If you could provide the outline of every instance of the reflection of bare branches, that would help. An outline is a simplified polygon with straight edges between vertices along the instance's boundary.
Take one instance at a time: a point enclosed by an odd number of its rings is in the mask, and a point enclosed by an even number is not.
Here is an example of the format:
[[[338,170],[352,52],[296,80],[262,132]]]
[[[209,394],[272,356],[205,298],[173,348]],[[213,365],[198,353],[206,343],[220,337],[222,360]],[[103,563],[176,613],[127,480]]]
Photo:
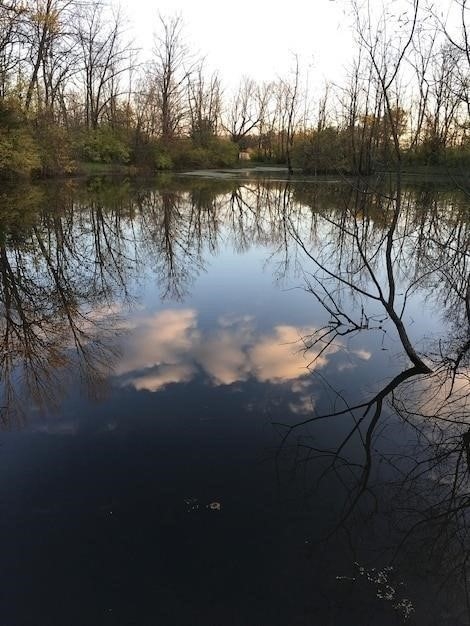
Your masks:
[[[0,262],[1,350],[0,365],[3,401],[2,418],[5,425],[21,418],[22,410],[29,403],[42,408],[57,406],[58,399],[65,391],[65,381],[69,374],[78,370],[83,383],[91,395],[101,395],[114,360],[113,338],[118,330],[116,307],[117,288],[124,283],[124,256],[116,253],[119,238],[113,230],[105,228],[103,219],[96,221],[93,207],[78,209],[72,205],[71,210],[58,214],[45,214],[22,232],[24,236],[0,243]],[[106,265],[106,273],[96,274],[98,264]],[[109,260],[114,258],[114,269]],[[127,294],[123,286],[124,299]]]
[[[343,344],[365,331],[378,333],[383,342],[393,333],[405,364],[364,398],[334,389],[334,383],[325,379],[326,368],[314,371],[335,403],[328,409],[319,401],[305,420],[283,425],[284,445],[278,456],[293,450],[295,469],[314,467],[313,486],[340,485],[345,495],[339,523],[344,528],[378,508],[386,508],[390,525],[400,538],[397,544],[412,549],[420,543],[438,563],[444,584],[457,571],[467,573],[470,552],[468,529],[470,498],[470,422],[468,416],[470,372],[470,239],[468,231],[468,207],[456,193],[435,194],[432,190],[391,189],[382,194],[361,184],[347,189],[338,184],[318,185],[255,180],[214,189],[187,183],[185,192],[168,185],[159,191],[142,190],[118,204],[95,192],[79,203],[73,196],[62,201],[54,211],[30,212],[24,224],[0,223],[0,370],[2,382],[1,414],[5,424],[21,417],[21,402],[44,406],[54,404],[72,370],[78,369],[89,392],[100,393],[114,360],[113,335],[119,327],[119,308],[130,300],[127,286],[147,269],[156,273],[161,297],[184,299],[197,275],[204,270],[207,256],[218,252],[228,240],[239,253],[255,245],[265,246],[278,278],[293,270],[302,274],[308,290],[325,313],[325,322],[302,339],[304,350],[320,360],[337,342]],[[416,295],[442,313],[446,332],[418,343],[407,323],[407,310]],[[401,429],[386,448],[381,442],[389,427]]]
[[[151,192],[141,199],[142,215],[145,243],[149,250],[149,255],[155,264],[155,268],[162,290],[161,297],[181,300],[187,293],[188,289],[194,278],[203,268],[202,251],[199,245],[202,240],[203,228],[200,218],[203,213],[200,211],[196,213],[199,219],[194,219],[191,202],[185,194],[173,192]],[[208,228],[210,233],[211,223],[209,219]],[[194,233],[199,231],[199,235],[194,238]]]
[[[393,494],[397,528],[401,533],[400,546],[419,539],[442,556],[447,551],[453,555],[442,584],[456,571],[466,572],[470,551],[468,532],[470,497],[470,423],[468,417],[469,384],[470,312],[468,216],[436,202],[425,210],[417,208],[412,195],[398,188],[380,196],[380,214],[373,209],[374,195],[360,196],[360,202],[346,203],[342,215],[320,214],[317,224],[317,236],[313,240],[290,216],[289,231],[310,264],[310,272],[304,271],[307,287],[329,316],[328,322],[304,340],[305,350],[315,348],[315,354],[320,354],[336,340],[371,329],[386,333],[392,325],[410,365],[395,375],[368,399],[350,402],[336,391],[342,406],[291,424],[286,424],[278,459],[294,432],[300,433],[295,450],[295,464],[312,464],[321,469],[317,474],[317,484],[327,477],[336,479],[345,491],[344,507],[339,522],[340,527],[360,511],[359,502],[366,493],[370,495],[373,510],[379,506],[378,496],[373,494],[371,482],[374,458],[381,459],[389,469],[389,490]],[[428,349],[419,353],[404,322],[410,297],[422,289],[430,290],[432,300],[439,303],[454,327],[452,335],[439,339],[437,346],[428,341]],[[398,425],[397,416],[413,438],[413,448],[409,451],[397,441],[395,451],[383,452],[377,442],[389,412],[384,410],[385,403],[394,410],[392,423]],[[320,426],[332,420],[341,433],[337,442],[329,447],[308,441],[306,427],[315,427],[316,437],[321,436]]]

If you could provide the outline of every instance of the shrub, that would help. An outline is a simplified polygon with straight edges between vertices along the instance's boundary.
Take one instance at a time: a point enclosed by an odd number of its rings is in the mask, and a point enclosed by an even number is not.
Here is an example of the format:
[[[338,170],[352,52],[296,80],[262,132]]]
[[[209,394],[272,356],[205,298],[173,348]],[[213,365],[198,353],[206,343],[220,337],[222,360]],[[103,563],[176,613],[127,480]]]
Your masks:
[[[344,147],[341,134],[334,128],[326,128],[320,132],[314,132],[309,136],[303,137],[295,141],[292,153],[292,160],[295,166],[302,168],[306,173],[321,172],[328,172],[340,169],[347,169],[347,164],[344,155]]]
[[[168,170],[173,169],[174,166],[172,157],[171,156],[166,149],[165,149],[157,143],[154,147],[153,154],[153,159],[151,164],[154,169],[161,170]]]
[[[50,176],[56,174],[70,174],[75,171],[76,165],[72,157],[72,145],[69,134],[65,128],[52,124],[46,125],[44,122],[37,130],[35,134],[38,146],[41,165],[42,174]]]
[[[33,137],[28,128],[26,121],[22,115],[19,108],[15,102],[0,101],[0,175],[7,176],[14,174],[28,174],[40,165],[38,149]]]
[[[27,128],[13,129],[0,129],[0,174],[6,175],[15,174],[29,174],[35,169],[40,167],[40,160],[38,148]]]
[[[117,132],[109,127],[98,128],[98,129],[85,132],[77,143],[78,156],[81,160],[99,163],[128,163],[130,156],[130,150],[127,142],[122,139]]]
[[[168,145],[167,148],[173,164],[176,169],[199,168],[230,167],[236,163],[238,156],[238,147],[232,142],[213,137],[205,147],[199,145],[195,145],[190,139],[184,139],[178,140]]]

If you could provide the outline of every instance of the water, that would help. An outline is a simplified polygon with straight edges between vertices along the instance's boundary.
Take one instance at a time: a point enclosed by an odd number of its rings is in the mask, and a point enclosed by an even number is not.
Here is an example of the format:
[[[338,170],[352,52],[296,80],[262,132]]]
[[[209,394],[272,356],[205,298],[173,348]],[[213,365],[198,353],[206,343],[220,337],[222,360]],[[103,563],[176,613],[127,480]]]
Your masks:
[[[466,624],[467,486],[468,292],[469,200],[463,191],[404,185],[400,203],[387,199],[397,189],[359,189],[350,183],[178,176],[144,183],[96,180],[7,189],[1,198],[2,432],[0,442],[1,603],[6,626],[77,624],[164,625],[362,624]]]

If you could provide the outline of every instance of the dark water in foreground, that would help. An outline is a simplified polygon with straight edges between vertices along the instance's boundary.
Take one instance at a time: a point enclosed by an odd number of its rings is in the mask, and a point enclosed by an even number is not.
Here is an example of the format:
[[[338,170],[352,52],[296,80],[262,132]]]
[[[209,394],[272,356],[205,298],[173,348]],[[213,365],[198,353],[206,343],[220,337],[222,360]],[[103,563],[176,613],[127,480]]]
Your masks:
[[[246,179],[209,180],[182,177],[142,184],[102,181],[13,189],[0,196],[1,417],[0,454],[0,606],[3,626],[161,625],[260,626],[268,625],[467,624],[468,515],[470,292],[469,197],[462,191],[410,187],[375,190],[335,181],[320,183]]]

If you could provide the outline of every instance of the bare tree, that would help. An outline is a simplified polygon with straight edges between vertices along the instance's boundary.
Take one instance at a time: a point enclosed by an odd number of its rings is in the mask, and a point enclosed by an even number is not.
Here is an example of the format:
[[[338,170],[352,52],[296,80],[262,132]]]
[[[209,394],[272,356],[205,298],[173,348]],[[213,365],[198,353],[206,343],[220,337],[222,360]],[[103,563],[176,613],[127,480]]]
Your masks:
[[[190,120],[190,134],[194,141],[201,145],[207,145],[208,140],[212,137],[217,135],[220,118],[221,108],[221,91],[220,78],[216,72],[207,78],[204,74],[204,66],[202,61],[198,67],[188,79],[188,104]]]
[[[225,113],[223,127],[228,133],[232,141],[238,144],[252,131],[258,127],[263,117],[265,98],[259,98],[258,87],[253,79],[245,76],[240,82],[233,98],[228,108]]]
[[[11,73],[17,68],[21,60],[21,55],[19,52],[19,46],[22,39],[22,24],[26,13],[26,9],[20,0],[10,0],[10,2],[0,2],[0,98],[5,98],[9,85],[11,77]]]
[[[171,140],[181,130],[187,114],[187,101],[185,95],[185,88],[194,68],[194,64],[183,38],[183,21],[180,15],[168,17],[159,14],[158,18],[160,31],[155,37],[153,60],[151,64],[152,83],[151,90],[152,96],[159,114],[159,132],[162,139],[166,142]]]
[[[400,91],[399,74],[406,55],[412,44],[416,31],[418,20],[419,0],[413,0],[410,16],[406,12],[398,18],[403,26],[400,37],[395,31],[393,41],[388,38],[386,25],[391,19],[390,14],[385,10],[378,17],[375,22],[369,2],[367,2],[366,11],[362,12],[357,0],[353,0],[353,7],[356,24],[356,31],[359,43],[366,53],[378,83],[378,100],[382,102],[384,123],[383,137],[385,141],[391,139],[391,151],[400,170],[402,158],[400,142],[400,135],[403,129],[400,111]]]
[[[71,25],[76,14],[76,5],[74,0],[36,0],[35,4],[27,11],[27,20],[24,25],[24,44],[28,63],[30,67],[30,77],[28,83],[25,100],[25,109],[30,110],[34,93],[36,92],[37,111],[48,114],[50,119],[57,118],[57,113],[61,113],[61,121],[67,122],[66,93],[74,74],[78,72],[77,55]]]
[[[292,162],[292,151],[297,122],[299,99],[299,67],[298,56],[294,54],[294,68],[292,81],[287,82],[283,80],[283,85],[285,93],[287,114],[286,137],[286,157],[289,176],[293,173]]]
[[[470,62],[470,27],[468,23],[470,15],[470,6],[467,0],[453,0],[451,7],[455,9],[458,14],[459,25],[455,31],[450,29],[445,21],[438,17],[436,18],[447,40],[455,50],[459,56],[459,60],[458,71],[455,77],[458,86],[456,90],[462,102],[464,102],[467,108],[467,114],[470,113],[470,86],[469,82]]]
[[[114,103],[120,92],[119,79],[125,72],[129,71],[131,50],[123,43],[123,27],[120,12],[112,14],[110,23],[105,19],[104,6],[100,3],[94,3],[89,5],[82,5],[77,20],[75,34],[80,52],[80,61],[83,66],[83,80],[85,91],[85,121],[88,128],[96,129],[106,108]]]

